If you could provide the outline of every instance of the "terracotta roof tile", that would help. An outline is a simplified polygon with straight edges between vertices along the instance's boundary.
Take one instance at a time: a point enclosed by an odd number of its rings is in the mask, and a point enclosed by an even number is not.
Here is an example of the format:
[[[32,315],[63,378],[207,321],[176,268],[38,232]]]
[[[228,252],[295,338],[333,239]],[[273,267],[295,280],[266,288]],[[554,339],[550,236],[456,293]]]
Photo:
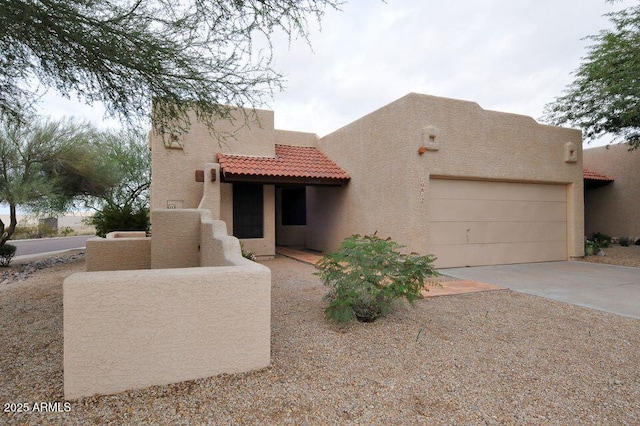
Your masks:
[[[594,180],[612,182],[615,180],[613,177],[606,176],[585,168],[583,170],[583,178],[589,180]]]
[[[321,152],[313,147],[301,147],[275,144],[275,157],[253,157],[218,153],[217,157],[220,164],[221,170],[225,177],[234,176],[280,178],[315,179],[345,181],[350,179],[349,175]]]

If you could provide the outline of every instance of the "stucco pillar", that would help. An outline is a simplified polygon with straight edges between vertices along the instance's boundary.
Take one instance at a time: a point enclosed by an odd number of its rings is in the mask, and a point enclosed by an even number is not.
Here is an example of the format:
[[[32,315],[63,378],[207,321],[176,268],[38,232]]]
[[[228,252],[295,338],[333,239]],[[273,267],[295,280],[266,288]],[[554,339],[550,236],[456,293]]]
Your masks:
[[[204,165],[204,172],[205,176],[204,179],[203,196],[197,209],[205,209],[211,211],[211,218],[214,220],[220,220],[220,201],[221,197],[220,192],[220,165],[216,163],[208,163]]]

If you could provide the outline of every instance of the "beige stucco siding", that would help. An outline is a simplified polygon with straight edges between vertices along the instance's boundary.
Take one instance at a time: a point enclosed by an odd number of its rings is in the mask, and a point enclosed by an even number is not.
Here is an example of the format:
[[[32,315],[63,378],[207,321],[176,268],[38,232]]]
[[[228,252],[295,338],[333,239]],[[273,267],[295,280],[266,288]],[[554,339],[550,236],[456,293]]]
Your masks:
[[[188,132],[179,136],[179,140],[167,149],[163,136],[151,133],[150,142],[152,149],[152,169],[151,206],[152,210],[165,208],[194,209],[198,207],[203,196],[203,182],[195,182],[195,171],[204,169],[206,163],[217,163],[216,153],[274,157],[275,151],[274,112],[264,110],[256,110],[249,113],[248,118],[236,111],[234,115],[235,121],[221,120],[215,129],[220,132],[219,137],[213,136],[204,124],[191,117],[192,123]],[[275,256],[275,193],[273,185],[264,185],[264,238],[242,240],[246,249],[260,256]],[[232,185],[224,183],[220,187],[220,218],[226,222],[230,233],[233,229],[233,196]],[[313,143],[316,134],[296,132],[281,132],[279,137],[285,140],[300,138],[303,143]]]
[[[150,137],[150,145],[152,149],[152,170],[151,209],[166,208],[171,204],[176,208],[197,208],[203,195],[203,184],[195,181],[195,171],[203,169],[205,163],[217,163],[216,153],[223,153],[274,157],[275,153],[273,123],[273,111],[256,110],[255,114],[251,113],[246,124],[243,114],[235,112],[235,121],[221,120],[216,127],[223,139],[212,135],[206,126],[192,117],[192,124],[188,132],[179,136],[178,142],[173,143],[172,148],[165,148],[166,137],[151,132]]]
[[[534,183],[561,184],[567,188],[567,251],[570,257],[583,255],[583,199],[581,133],[576,130],[540,125],[529,117],[484,110],[476,103],[415,94],[410,94],[320,139],[317,147],[348,172],[352,179],[345,188],[315,188],[309,191],[307,242],[310,248],[321,250],[334,250],[343,238],[354,233],[373,233],[394,238],[410,250],[425,253],[430,252],[430,213],[429,206],[430,182],[433,177]],[[575,150],[576,161],[567,163],[567,143]],[[432,148],[420,155],[417,150],[422,146]]]
[[[303,132],[296,131],[282,130],[274,129],[274,140],[275,144],[287,145],[292,146],[315,147],[317,146],[318,137],[315,133]]]
[[[629,237],[640,238],[640,150],[629,152],[626,144],[617,144],[612,146],[588,149],[584,151],[584,167],[599,173],[612,177],[616,180],[611,184],[594,189],[590,189],[585,192],[585,234],[590,237],[595,231],[618,237]]]
[[[264,265],[246,266],[76,273],[64,280],[64,392],[67,399],[112,393],[229,373],[243,372],[268,366],[270,362],[270,272]]]

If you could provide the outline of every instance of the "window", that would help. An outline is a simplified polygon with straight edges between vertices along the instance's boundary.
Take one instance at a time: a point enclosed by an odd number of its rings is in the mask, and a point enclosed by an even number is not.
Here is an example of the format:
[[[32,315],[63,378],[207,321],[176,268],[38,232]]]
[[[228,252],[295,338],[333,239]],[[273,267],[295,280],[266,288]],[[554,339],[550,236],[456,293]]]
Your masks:
[[[282,189],[281,194],[282,225],[288,226],[289,225],[306,225],[306,194],[305,187],[300,188]]]
[[[258,184],[233,184],[233,235],[238,238],[242,239],[251,238],[263,238],[264,234],[264,214],[263,191],[263,186]]]

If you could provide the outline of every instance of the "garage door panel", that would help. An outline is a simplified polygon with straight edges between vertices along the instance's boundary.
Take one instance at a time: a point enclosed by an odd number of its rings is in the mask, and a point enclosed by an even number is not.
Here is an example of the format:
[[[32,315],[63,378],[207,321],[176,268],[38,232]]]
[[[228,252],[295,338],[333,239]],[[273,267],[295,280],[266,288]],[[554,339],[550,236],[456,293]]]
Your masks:
[[[567,260],[567,218],[566,187],[561,185],[503,182],[432,179],[429,186],[430,240],[430,251],[439,258],[434,264],[438,267],[447,267]]]
[[[437,179],[432,179],[430,183],[435,184],[430,187],[430,198],[435,199],[458,199],[471,200],[475,199],[498,200],[547,201],[553,201],[566,202],[566,191],[563,185],[538,184],[503,182],[497,182]]]
[[[452,199],[438,199],[431,202],[430,215],[432,222],[447,221],[476,221],[480,222],[501,221],[521,221],[525,222],[540,221],[566,221],[566,203],[508,200],[474,200]]]
[[[566,259],[566,247],[561,246],[554,242],[529,242],[527,243],[512,243],[478,244],[432,246],[432,252],[438,257],[434,265],[439,268],[487,265],[555,261],[559,259]]]
[[[432,222],[430,231],[431,235],[431,241],[432,245],[497,243],[547,241],[556,241],[564,244],[567,230],[565,221],[559,222]]]

